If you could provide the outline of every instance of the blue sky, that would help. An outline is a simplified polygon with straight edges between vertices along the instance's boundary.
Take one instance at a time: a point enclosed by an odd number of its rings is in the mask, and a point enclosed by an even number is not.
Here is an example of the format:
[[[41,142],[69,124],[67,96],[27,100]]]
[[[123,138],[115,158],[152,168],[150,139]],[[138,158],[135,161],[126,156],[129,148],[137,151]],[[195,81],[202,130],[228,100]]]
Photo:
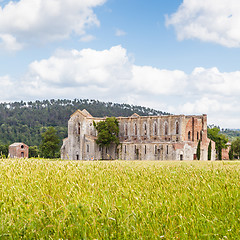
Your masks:
[[[169,1],[161,0],[47,0],[24,0],[14,1],[0,0],[0,102],[60,98],[85,98],[141,105],[177,114],[208,114],[209,124],[215,124],[225,128],[239,128],[240,116],[239,98],[240,84],[240,31],[240,5],[238,0],[173,0]]]

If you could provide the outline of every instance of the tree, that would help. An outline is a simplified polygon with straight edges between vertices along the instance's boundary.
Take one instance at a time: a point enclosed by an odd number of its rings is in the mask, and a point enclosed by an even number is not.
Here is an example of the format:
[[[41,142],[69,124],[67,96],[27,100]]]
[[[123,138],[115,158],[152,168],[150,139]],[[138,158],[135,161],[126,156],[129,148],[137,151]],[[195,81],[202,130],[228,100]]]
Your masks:
[[[37,146],[30,146],[29,149],[29,158],[36,157],[38,157],[39,153],[39,150]]]
[[[218,155],[218,159],[221,160],[222,160],[222,149],[227,147],[226,144],[228,142],[228,138],[224,135],[219,133],[220,129],[218,127],[214,127],[212,128],[208,128],[208,138],[215,142],[215,147]]]
[[[40,145],[40,153],[41,157],[50,158],[54,158],[59,157],[60,143],[59,137],[57,135],[56,131],[54,127],[49,127],[46,132],[45,131],[42,135],[42,141]]]
[[[212,147],[212,143],[210,140],[208,147],[208,160],[211,160]]]
[[[233,160],[233,150],[232,145],[229,151],[229,160]]]
[[[231,147],[233,149],[233,153],[237,156],[238,160],[240,156],[240,137],[237,138],[232,142]]]
[[[8,157],[9,146],[7,145],[0,145],[0,157],[3,158]]]
[[[106,118],[106,120],[105,121],[101,121],[97,123],[93,122],[94,125],[98,133],[98,137],[97,137],[96,142],[100,147],[101,145],[102,156],[102,160],[103,158],[103,147],[108,147],[111,143],[116,144],[116,147],[119,143],[119,137],[118,139],[119,130],[119,125],[118,120],[114,117],[109,117],[111,118]]]
[[[200,140],[199,140],[197,148],[197,159],[200,160]]]

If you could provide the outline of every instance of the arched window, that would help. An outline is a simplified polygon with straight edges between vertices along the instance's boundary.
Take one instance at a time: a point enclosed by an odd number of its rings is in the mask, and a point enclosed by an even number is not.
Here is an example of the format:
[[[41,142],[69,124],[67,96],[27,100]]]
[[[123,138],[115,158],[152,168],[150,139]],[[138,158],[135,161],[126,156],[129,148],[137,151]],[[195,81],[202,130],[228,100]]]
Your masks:
[[[136,137],[137,135],[137,124],[135,122],[135,131],[134,129],[135,132]]]
[[[157,133],[157,124],[158,123],[154,122],[154,134],[156,137]]]
[[[124,150],[125,154],[127,152],[126,145],[125,146],[125,152]]]
[[[80,123],[78,123],[77,132],[78,135],[80,135],[80,127],[81,127]]]
[[[176,122],[176,134],[179,134],[179,122]]]
[[[148,124],[144,123],[144,134],[146,137],[147,133],[147,125]]]
[[[202,130],[200,133],[200,139],[202,142]]]
[[[167,155],[169,151],[168,150],[168,144],[167,147]]]
[[[89,145],[87,145],[87,152],[89,152]]]
[[[157,145],[155,145],[154,148],[155,154],[157,154]]]
[[[125,134],[127,137],[128,133],[128,127],[126,123],[125,125]]]
[[[188,135],[188,139],[190,142],[191,138],[191,132],[189,130]]]
[[[168,136],[168,125],[166,121],[164,129],[166,130],[164,131],[166,136],[167,134]]]
[[[147,148],[145,144],[145,154],[147,154]]]

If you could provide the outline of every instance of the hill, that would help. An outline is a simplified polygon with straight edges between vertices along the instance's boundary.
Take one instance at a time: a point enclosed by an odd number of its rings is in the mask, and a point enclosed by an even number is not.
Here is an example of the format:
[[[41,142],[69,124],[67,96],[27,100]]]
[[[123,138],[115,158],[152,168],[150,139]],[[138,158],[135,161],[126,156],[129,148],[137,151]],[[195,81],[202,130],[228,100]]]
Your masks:
[[[95,100],[83,99],[65,100],[53,100],[34,101],[24,102],[0,103],[0,145],[8,145],[14,142],[23,142],[30,146],[39,145],[41,141],[41,134],[50,126],[55,127],[61,139],[67,137],[67,125],[70,115],[78,109],[87,109],[91,115],[96,117],[113,116],[117,117],[120,116],[130,116],[134,113],[141,115],[145,115],[149,116],[154,115],[170,115],[168,113],[144,107],[125,104],[121,104],[109,102],[103,102]]]

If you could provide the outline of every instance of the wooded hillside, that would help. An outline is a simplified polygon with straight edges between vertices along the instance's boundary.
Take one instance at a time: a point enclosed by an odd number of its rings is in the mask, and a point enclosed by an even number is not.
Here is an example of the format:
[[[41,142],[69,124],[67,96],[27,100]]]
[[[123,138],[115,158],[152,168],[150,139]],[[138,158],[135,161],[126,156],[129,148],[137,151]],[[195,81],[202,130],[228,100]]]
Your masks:
[[[64,99],[65,100],[49,100],[24,102],[0,103],[0,145],[7,145],[16,142],[23,142],[30,146],[36,145],[39,146],[41,139],[41,134],[45,131],[47,127],[52,126],[56,128],[58,134],[61,139],[67,137],[67,125],[70,115],[78,109],[82,110],[85,108],[92,115],[96,117],[113,116],[117,117],[120,116],[130,116],[134,113],[141,115],[169,115],[169,113],[163,112],[148,108],[126,104],[119,104],[110,102],[106,103],[95,100],[83,99],[68,100]]]

